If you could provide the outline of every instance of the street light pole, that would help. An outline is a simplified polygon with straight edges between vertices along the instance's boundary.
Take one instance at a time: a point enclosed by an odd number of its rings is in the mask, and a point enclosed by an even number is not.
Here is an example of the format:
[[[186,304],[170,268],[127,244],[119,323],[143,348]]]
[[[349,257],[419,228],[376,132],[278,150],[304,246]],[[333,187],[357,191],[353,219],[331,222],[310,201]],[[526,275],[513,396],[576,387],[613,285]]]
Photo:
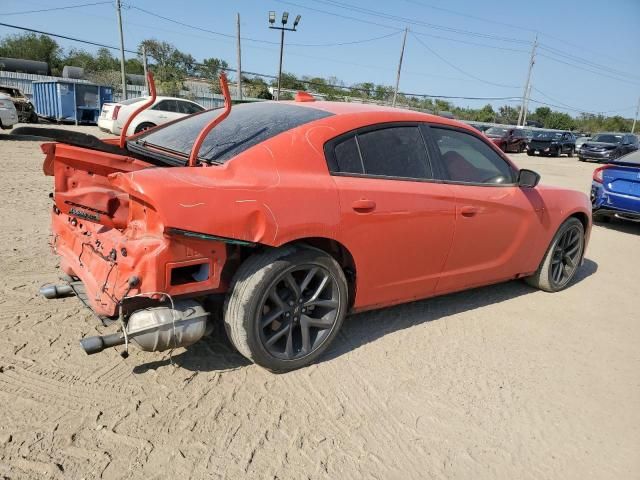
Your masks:
[[[281,32],[280,54],[277,87],[276,100],[280,100],[283,55],[284,41],[285,31],[290,31],[295,32],[302,16],[297,14],[293,24],[293,28],[285,27],[288,21],[289,13],[285,11],[283,13],[281,22],[283,26],[275,26],[275,11],[269,11],[269,28],[272,29],[280,30]]]
[[[278,80],[277,87],[277,91],[276,100],[280,100],[281,84],[282,69],[283,59],[283,51],[285,31],[286,30],[282,29],[281,30],[280,54],[279,61]]]

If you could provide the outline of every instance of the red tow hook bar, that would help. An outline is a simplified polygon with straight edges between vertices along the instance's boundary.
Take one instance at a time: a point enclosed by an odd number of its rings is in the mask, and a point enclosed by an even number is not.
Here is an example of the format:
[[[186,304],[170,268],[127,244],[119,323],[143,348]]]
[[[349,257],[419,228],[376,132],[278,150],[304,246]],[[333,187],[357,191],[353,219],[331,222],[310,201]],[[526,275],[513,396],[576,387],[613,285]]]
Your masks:
[[[222,92],[224,96],[224,112],[208,123],[199,133],[191,150],[188,162],[188,167],[196,166],[199,152],[203,143],[210,131],[225,119],[230,114],[232,106],[231,101],[226,74],[224,72],[220,74],[219,79]]]
[[[156,89],[154,80],[152,72],[148,72],[147,76],[151,98],[131,114],[126,121],[121,132],[119,144],[120,148],[125,148],[127,137],[127,132],[128,128],[136,116],[149,107],[156,101]]]

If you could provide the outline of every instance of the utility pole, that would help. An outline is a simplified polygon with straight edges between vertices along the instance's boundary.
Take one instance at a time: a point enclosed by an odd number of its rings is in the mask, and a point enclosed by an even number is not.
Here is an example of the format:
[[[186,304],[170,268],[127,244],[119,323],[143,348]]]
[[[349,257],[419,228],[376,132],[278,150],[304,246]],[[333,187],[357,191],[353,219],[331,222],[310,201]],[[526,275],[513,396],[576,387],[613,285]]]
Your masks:
[[[528,90],[527,96],[525,104],[523,117],[522,122],[522,126],[525,126],[528,113],[528,109],[529,101],[531,94],[532,86],[530,83]]]
[[[122,92],[123,100],[127,99],[126,81],[125,72],[125,66],[124,45],[123,32],[121,12],[121,0],[116,0],[116,6],[118,23],[120,38],[120,52],[121,70]]]
[[[634,133],[638,117],[640,110],[640,99],[639,97],[638,103],[635,114],[634,119],[632,126],[631,133]]]
[[[241,71],[242,73],[241,64],[241,40],[240,19],[240,15],[241,14],[237,13],[237,99],[242,101],[242,84]]]
[[[148,94],[149,94],[149,87],[147,75],[148,69],[146,52],[146,48],[144,44],[142,46],[142,59],[143,69],[145,80],[145,87]]]
[[[528,101],[529,89],[530,84],[533,65],[535,64],[535,55],[538,43],[537,40],[537,34],[532,48],[529,65],[526,83],[525,83],[522,100],[518,121],[517,125],[520,126],[524,114],[524,110],[526,107],[525,103]]]
[[[396,103],[399,86],[403,57],[406,41],[408,30],[407,26],[405,29],[400,55],[397,73],[396,83],[392,102],[392,106],[395,107]]]
[[[281,83],[283,56],[284,37],[285,31],[297,31],[296,28],[300,21],[302,15],[297,15],[295,19],[293,24],[293,28],[285,27],[288,21],[289,13],[285,11],[282,16],[282,21],[281,19],[282,26],[274,26],[275,22],[275,11],[269,11],[269,19],[270,29],[276,29],[281,31],[280,56],[279,63],[279,67],[277,87],[277,91],[276,100],[280,100]]]

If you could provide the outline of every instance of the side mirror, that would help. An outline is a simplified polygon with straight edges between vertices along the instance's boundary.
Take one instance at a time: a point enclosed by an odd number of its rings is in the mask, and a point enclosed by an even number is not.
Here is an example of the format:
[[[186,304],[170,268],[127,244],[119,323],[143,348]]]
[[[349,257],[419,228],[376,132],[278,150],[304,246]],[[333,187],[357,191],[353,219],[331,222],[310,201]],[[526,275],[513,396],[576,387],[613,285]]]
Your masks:
[[[525,169],[520,169],[518,176],[518,186],[525,188],[533,188],[537,186],[541,178],[539,174],[531,170]]]

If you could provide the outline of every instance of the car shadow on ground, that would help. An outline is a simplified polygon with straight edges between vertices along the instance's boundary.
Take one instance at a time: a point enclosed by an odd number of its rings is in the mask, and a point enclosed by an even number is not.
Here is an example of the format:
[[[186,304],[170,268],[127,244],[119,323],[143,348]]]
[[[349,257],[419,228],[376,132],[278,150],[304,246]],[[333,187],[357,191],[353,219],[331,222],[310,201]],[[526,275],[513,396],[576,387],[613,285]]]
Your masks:
[[[333,344],[317,363],[333,359],[363,346],[393,332],[416,326],[428,322],[443,319],[449,316],[484,307],[538,291],[521,281],[511,281],[499,284],[376,310],[353,315],[346,318],[341,330]],[[204,372],[233,370],[250,365],[250,362],[237,352],[229,341],[220,321],[212,334],[172,357],[135,366],[132,372],[139,374],[173,364],[187,370]],[[593,260],[585,259],[584,264],[578,271],[571,285],[579,283],[596,272],[599,266]]]
[[[388,334],[425,323],[443,319],[453,315],[489,306],[539,291],[522,281],[516,280],[498,284],[400,305],[393,307],[356,314],[346,319],[339,335],[334,344],[319,362],[327,361],[361,347]],[[569,288],[594,274],[598,268],[597,263],[586,258],[583,265],[578,271]]]
[[[631,234],[636,235],[640,235],[640,222],[636,222],[611,218],[609,222],[605,222],[601,221],[594,222],[594,226],[610,230],[614,230],[623,233]]]

